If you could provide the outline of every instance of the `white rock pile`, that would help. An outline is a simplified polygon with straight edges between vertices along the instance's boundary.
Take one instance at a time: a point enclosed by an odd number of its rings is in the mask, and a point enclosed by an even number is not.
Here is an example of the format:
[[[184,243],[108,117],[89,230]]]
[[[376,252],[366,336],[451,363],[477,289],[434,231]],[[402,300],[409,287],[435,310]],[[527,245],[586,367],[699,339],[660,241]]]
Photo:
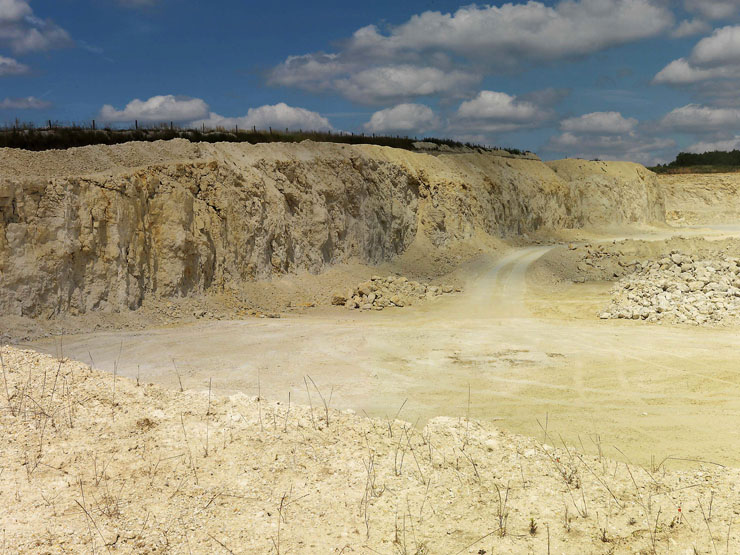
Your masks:
[[[393,276],[383,277],[374,275],[370,280],[362,283],[352,291],[345,294],[335,294],[332,299],[332,304],[342,306],[351,309],[374,310],[381,310],[391,307],[400,307],[409,306],[419,301],[457,292],[461,290],[451,285],[438,286],[412,281],[405,277]]]
[[[722,324],[737,320],[740,315],[740,259],[732,257],[706,259],[674,251],[668,256],[645,264],[635,263],[635,272],[622,278],[614,288],[611,306],[600,315],[602,319],[614,318],[644,320],[655,322],[661,321],[699,325],[708,324]]]

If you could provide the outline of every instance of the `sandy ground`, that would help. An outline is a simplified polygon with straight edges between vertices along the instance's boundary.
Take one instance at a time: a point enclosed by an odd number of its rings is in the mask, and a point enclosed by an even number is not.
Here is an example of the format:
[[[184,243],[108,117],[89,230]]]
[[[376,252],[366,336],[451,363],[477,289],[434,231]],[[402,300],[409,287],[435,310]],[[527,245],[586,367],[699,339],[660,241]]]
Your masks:
[[[587,455],[579,448],[564,448],[556,435],[544,431],[539,439],[509,434],[490,423],[464,418],[433,418],[422,428],[396,418],[373,419],[324,407],[328,391],[313,387],[312,406],[273,402],[240,394],[226,398],[203,391],[178,391],[135,382],[71,361],[7,347],[0,349],[3,385],[0,391],[0,429],[4,430],[0,451],[0,526],[3,553],[95,553],[394,554],[647,553],[737,553],[740,548],[739,470],[705,465],[681,473],[667,469],[672,461],[657,461],[644,469],[630,464],[624,454],[618,459]]]
[[[610,456],[617,456],[617,447],[634,462],[645,464],[669,457],[674,466],[687,466],[692,459],[740,466],[740,453],[726,446],[740,444],[740,366],[736,360],[740,341],[737,329],[710,329],[597,320],[598,310],[607,304],[610,283],[571,284],[554,289],[526,280],[531,266],[553,246],[513,247],[505,256],[481,255],[456,272],[466,282],[465,294],[383,313],[361,313],[326,307],[277,319],[212,322],[134,332],[105,332],[32,342],[33,349],[68,356],[118,374],[175,388],[206,388],[211,381],[215,393],[243,392],[276,400],[308,403],[304,378],[309,375],[331,398],[331,405],[380,417],[397,414],[418,426],[435,416],[471,416],[529,436],[542,433],[541,426],[562,436],[566,443],[593,450],[597,441]],[[608,241],[626,238],[661,240],[678,232],[670,228],[584,235],[581,231],[575,238]],[[679,230],[683,235],[723,237],[738,235],[737,226]]]

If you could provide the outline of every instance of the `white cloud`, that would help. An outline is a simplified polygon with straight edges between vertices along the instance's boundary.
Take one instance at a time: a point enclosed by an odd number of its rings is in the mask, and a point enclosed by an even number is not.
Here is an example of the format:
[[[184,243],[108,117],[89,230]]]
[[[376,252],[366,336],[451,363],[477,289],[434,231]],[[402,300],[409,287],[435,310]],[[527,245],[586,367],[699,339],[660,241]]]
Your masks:
[[[35,16],[29,2],[25,0],[0,0],[0,43],[9,46],[15,53],[23,53],[33,51],[40,51],[72,45],[72,40],[66,30],[65,30],[49,19],[44,20]]]
[[[638,122],[636,118],[624,118],[620,112],[595,112],[576,117],[566,119],[560,122],[560,126],[562,130],[568,132],[601,134],[603,135],[628,133],[634,129]]]
[[[701,67],[715,67],[730,63],[737,63],[740,59],[740,26],[727,26],[716,30],[709,36],[699,41],[693,49],[690,58],[691,64]]]
[[[701,141],[691,145],[684,150],[688,152],[697,153],[701,154],[702,153],[716,151],[730,151],[740,149],[740,136],[735,136],[728,139],[722,139],[711,141]]]
[[[737,129],[740,124],[740,109],[726,108],[716,108],[694,104],[690,104],[671,111],[662,118],[659,123],[661,128],[669,131],[693,133],[704,133],[725,130]]]
[[[701,14],[704,17],[710,19],[724,19],[737,14],[740,4],[740,0],[685,0],[684,4],[687,10],[693,12]]]
[[[690,84],[710,79],[717,79],[736,78],[740,77],[740,26],[727,26],[716,30],[709,37],[705,37],[696,44],[688,58],[680,58],[670,63],[657,74],[653,81],[660,84],[683,85]]]
[[[345,63],[338,54],[320,54],[290,57],[271,72],[268,78],[268,84],[282,86],[290,86],[313,92],[332,90],[354,101],[365,104],[374,104],[391,102],[431,95],[458,96],[475,85],[481,80],[481,76],[474,72],[455,70],[445,70],[434,67],[408,64],[380,65],[365,64],[357,62]]]
[[[30,109],[45,109],[50,107],[51,103],[32,96],[22,98],[5,98],[4,100],[0,100],[0,110],[8,110],[13,109],[17,110]]]
[[[209,113],[208,105],[202,99],[181,97],[170,95],[152,97],[145,101],[138,99],[130,101],[123,110],[116,110],[112,105],[105,105],[101,108],[99,118],[106,122],[130,122],[136,120],[144,122],[184,122],[206,117]]]
[[[377,67],[357,72],[347,78],[334,81],[334,87],[347,98],[362,103],[379,103],[402,99],[439,94],[448,95],[456,95],[480,81],[480,76],[462,71],[444,71],[431,67],[416,67],[408,65],[396,66]]]
[[[712,27],[705,21],[697,18],[690,20],[684,20],[671,32],[671,36],[675,38],[684,38],[690,36],[708,32]]]
[[[453,117],[451,123],[451,128],[487,132],[502,132],[535,127],[541,124],[552,116],[550,111],[541,108],[532,102],[520,99],[502,92],[484,90],[471,100],[462,103]]]
[[[610,111],[608,112],[594,112],[562,120],[560,126],[562,133],[551,137],[543,150],[575,158],[610,160],[628,160],[647,165],[654,165],[673,156],[676,143],[672,138],[656,137],[646,132],[644,126],[640,126],[636,118],[625,118],[620,112]]]
[[[404,103],[391,108],[378,111],[372,115],[370,121],[364,124],[365,129],[372,132],[412,132],[423,133],[435,128],[439,125],[439,120],[434,113],[432,109],[424,105],[418,104]]]
[[[11,21],[19,21],[25,17],[32,16],[33,12],[27,0],[0,0],[0,22]]]
[[[0,76],[9,75],[18,75],[27,73],[31,70],[26,65],[19,63],[16,59],[0,56]]]
[[[673,26],[673,13],[658,0],[563,0],[551,7],[537,1],[522,3],[507,3],[500,6],[481,6],[473,5],[461,8],[453,14],[428,11],[412,17],[408,22],[393,29],[386,35],[381,34],[376,26],[361,27],[353,36],[347,47],[350,52],[369,54],[383,58],[394,57],[406,51],[447,51],[485,61],[493,66],[516,66],[525,61],[546,61],[591,53],[610,47],[658,35]]]
[[[279,103],[275,105],[266,105],[256,108],[249,109],[247,115],[240,117],[225,117],[215,113],[211,113],[205,118],[191,122],[194,127],[205,125],[207,129],[221,127],[229,129],[238,126],[243,129],[255,128],[264,130],[270,127],[279,130],[287,128],[295,130],[299,129],[316,131],[333,129],[328,119],[315,112],[302,108],[290,106],[284,103]]]
[[[676,145],[675,141],[671,139],[644,137],[634,132],[621,135],[610,135],[596,136],[592,134],[580,134],[565,132],[550,139],[549,143],[545,146],[545,150],[559,153],[571,157],[590,159],[613,160],[628,160],[647,165],[652,165],[664,161],[673,154],[672,150]]]
[[[451,13],[428,11],[415,15],[401,25],[382,30],[373,25],[360,28],[334,53],[315,53],[289,57],[269,73],[268,84],[295,87],[314,92],[334,91],[356,101],[367,103],[396,102],[431,95],[454,98],[471,91],[486,71],[519,71],[540,63],[577,57],[664,33],[674,26],[675,20],[665,0],[560,0],[553,6],[534,0],[525,2],[508,2],[499,6],[469,5]]]
[[[658,84],[681,85],[687,85],[710,79],[730,78],[740,76],[740,72],[737,68],[729,67],[725,68],[719,67],[704,69],[692,65],[684,58],[680,58],[670,63],[657,74],[653,79],[653,83]]]
[[[537,108],[533,103],[527,102],[518,102],[516,98],[505,93],[492,91],[482,91],[473,99],[462,103],[458,110],[457,115],[462,118],[471,118],[492,119],[512,121],[530,121],[537,113]]]
[[[268,84],[279,86],[293,86],[309,90],[321,90],[330,86],[330,80],[348,69],[339,59],[339,55],[333,54],[317,53],[298,56],[291,56],[271,71],[268,80]]]
[[[186,123],[197,128],[204,125],[208,128],[232,128],[236,126],[246,129],[254,126],[261,130],[270,127],[277,129],[297,129],[316,130],[333,129],[327,119],[319,114],[302,108],[292,107],[284,103],[263,106],[249,109],[247,115],[240,117],[226,117],[210,111],[207,103],[201,99],[169,95],[153,96],[145,101],[135,99],[128,103],[124,109],[118,110],[110,105],[103,106],[100,111],[99,119],[105,122],[131,122],[135,120],[146,123],[171,122]]]

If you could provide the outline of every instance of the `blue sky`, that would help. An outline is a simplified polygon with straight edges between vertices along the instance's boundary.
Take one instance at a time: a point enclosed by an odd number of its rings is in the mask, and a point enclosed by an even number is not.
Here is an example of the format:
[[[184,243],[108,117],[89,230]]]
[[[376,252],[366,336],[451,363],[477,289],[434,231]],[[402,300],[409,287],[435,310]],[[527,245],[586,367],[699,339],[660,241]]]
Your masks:
[[[378,1],[353,4],[342,0],[268,2],[172,0],[0,0],[0,120],[83,122],[93,119],[127,126],[132,120],[231,127],[330,128],[343,131],[442,136],[532,150],[547,158],[572,156],[635,160],[647,164],[672,160],[678,151],[740,148],[740,0],[575,0],[473,4],[445,1]]]

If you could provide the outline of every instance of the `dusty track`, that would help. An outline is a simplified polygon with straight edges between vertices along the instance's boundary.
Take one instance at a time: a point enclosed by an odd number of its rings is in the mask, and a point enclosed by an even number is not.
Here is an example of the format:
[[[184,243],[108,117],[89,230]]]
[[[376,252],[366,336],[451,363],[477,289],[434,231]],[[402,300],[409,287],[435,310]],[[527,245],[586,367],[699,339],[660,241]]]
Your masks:
[[[63,354],[111,371],[117,364],[118,374],[179,388],[175,366],[186,388],[206,388],[210,378],[217,392],[242,391],[277,399],[306,403],[304,376],[311,376],[336,406],[380,416],[396,414],[403,404],[402,417],[413,422],[439,415],[461,415],[496,420],[507,429],[530,435],[542,434],[541,425],[562,436],[566,442],[593,448],[597,441],[614,457],[616,445],[635,462],[648,463],[652,457],[708,460],[739,466],[740,455],[725,447],[740,441],[736,422],[740,412],[740,370],[736,361],[740,340],[736,329],[701,329],[596,320],[594,312],[576,319],[540,310],[535,318],[529,309],[540,301],[539,291],[527,290],[527,269],[551,247],[530,247],[514,250],[496,261],[485,256],[467,268],[468,284],[465,294],[402,310],[380,313],[351,313],[341,309],[322,309],[308,315],[272,320],[219,322],[143,332],[103,333],[63,338]],[[583,285],[559,295],[558,305],[580,305],[588,295],[606,299],[606,289]],[[34,342],[34,348],[58,354],[59,341]]]

